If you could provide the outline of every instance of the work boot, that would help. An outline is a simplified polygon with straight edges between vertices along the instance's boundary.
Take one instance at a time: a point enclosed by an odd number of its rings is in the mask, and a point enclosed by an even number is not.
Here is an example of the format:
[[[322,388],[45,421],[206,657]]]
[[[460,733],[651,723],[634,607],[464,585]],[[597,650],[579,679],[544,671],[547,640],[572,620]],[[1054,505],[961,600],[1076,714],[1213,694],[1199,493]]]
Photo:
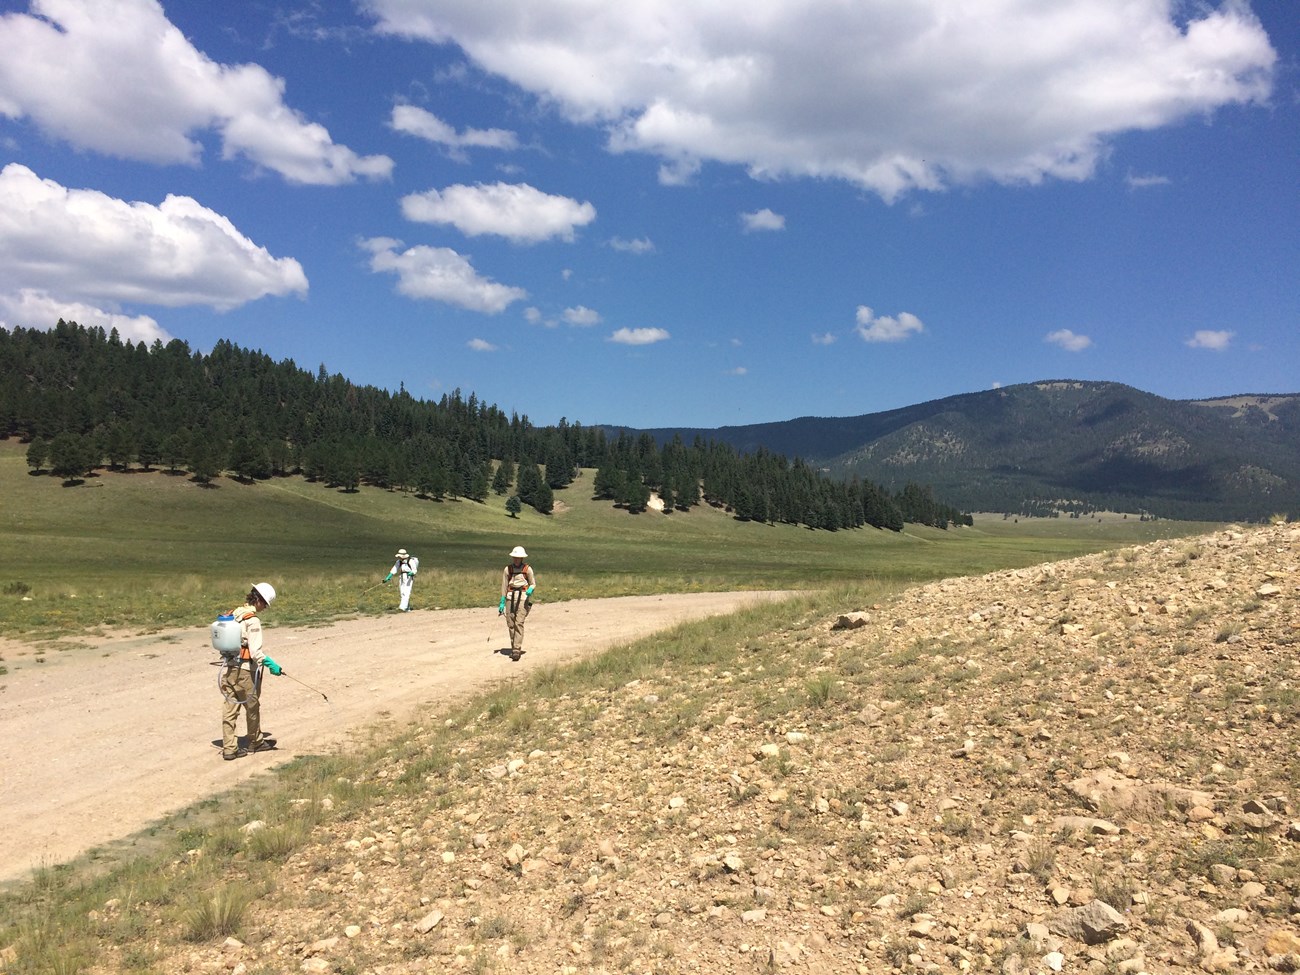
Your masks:
[[[512,661],[519,661],[522,655],[522,650],[518,649],[512,649],[510,656],[511,656]]]
[[[271,750],[275,748],[276,743],[275,739],[269,737],[264,734],[259,734],[258,739],[247,746],[247,753],[253,753]]]
[[[240,746],[234,753],[227,752],[223,752],[223,759],[227,761],[231,761],[248,755],[248,750]]]

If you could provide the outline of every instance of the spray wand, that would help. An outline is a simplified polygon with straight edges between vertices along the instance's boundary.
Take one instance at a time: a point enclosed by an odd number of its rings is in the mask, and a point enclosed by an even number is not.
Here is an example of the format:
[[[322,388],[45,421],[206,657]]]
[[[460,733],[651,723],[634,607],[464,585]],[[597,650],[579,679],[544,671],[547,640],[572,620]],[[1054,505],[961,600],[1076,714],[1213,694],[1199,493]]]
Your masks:
[[[277,676],[288,676],[293,680],[301,685],[314,692],[320,694],[326,703],[330,703],[328,698],[322,691],[291,675],[282,668]]]

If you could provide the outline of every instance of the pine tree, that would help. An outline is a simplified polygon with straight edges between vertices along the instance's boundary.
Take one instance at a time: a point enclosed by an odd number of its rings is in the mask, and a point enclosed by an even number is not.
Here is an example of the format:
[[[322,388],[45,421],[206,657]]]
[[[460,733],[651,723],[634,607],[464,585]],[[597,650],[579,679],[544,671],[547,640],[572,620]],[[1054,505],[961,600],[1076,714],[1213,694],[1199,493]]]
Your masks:
[[[499,463],[493,476],[491,487],[494,494],[501,496],[507,494],[514,478],[514,464],[507,458]]]
[[[136,458],[143,470],[148,471],[162,459],[161,444],[156,429],[152,427],[148,427],[138,432],[136,438]]]
[[[481,503],[487,499],[490,489],[489,468],[487,463],[478,467],[473,474],[466,495],[471,500]]]
[[[34,473],[40,473],[43,468],[45,461],[50,457],[50,445],[42,438],[38,436],[32,439],[26,452],[26,462]]]
[[[554,503],[553,490],[549,485],[542,481],[537,488],[532,505],[540,514],[549,514],[553,511]]]
[[[536,507],[536,502],[540,495],[541,489],[544,483],[539,467],[534,463],[520,461],[516,487],[516,492],[522,503]]]
[[[593,484],[593,498],[600,500],[616,500],[621,492],[623,484],[626,479],[622,471],[608,465],[599,468],[596,473]]]

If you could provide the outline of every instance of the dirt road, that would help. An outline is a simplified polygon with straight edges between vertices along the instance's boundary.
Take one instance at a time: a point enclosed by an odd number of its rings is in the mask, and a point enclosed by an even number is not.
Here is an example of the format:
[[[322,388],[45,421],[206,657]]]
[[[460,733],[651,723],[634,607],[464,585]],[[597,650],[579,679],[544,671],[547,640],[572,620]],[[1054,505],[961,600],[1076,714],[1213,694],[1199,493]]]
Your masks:
[[[509,644],[504,625],[491,609],[422,611],[341,622],[326,627],[297,629],[276,627],[273,608],[265,616],[267,651],[292,675],[320,690],[319,694],[286,677],[265,679],[261,721],[279,740],[278,750],[225,763],[212,741],[220,737],[221,696],[207,626],[134,637],[101,640],[86,648],[50,655],[37,664],[31,651],[10,642],[2,648],[9,671],[0,681],[0,820],[11,825],[0,833],[0,884],[20,880],[36,868],[68,862],[90,849],[134,834],[153,822],[294,757],[339,748],[379,723],[404,721],[424,705],[445,702],[546,665],[574,660],[684,621],[725,613],[781,593],[707,593],[539,603],[529,620],[524,659],[516,663],[496,650]]]

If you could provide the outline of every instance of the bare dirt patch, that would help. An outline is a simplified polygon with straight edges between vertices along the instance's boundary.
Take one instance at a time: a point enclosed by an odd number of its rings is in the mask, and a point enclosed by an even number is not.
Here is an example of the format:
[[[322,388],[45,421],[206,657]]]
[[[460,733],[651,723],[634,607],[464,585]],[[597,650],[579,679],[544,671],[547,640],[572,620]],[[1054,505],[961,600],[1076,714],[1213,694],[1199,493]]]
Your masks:
[[[265,679],[261,723],[280,740],[277,751],[225,763],[213,740],[220,737],[221,699],[207,626],[140,635],[79,638],[74,649],[42,656],[9,640],[0,649],[12,665],[0,684],[0,767],[4,768],[0,818],[17,826],[0,833],[0,883],[19,879],[32,869],[66,862],[91,849],[135,833],[155,821],[295,757],[338,749],[388,723],[403,722],[424,706],[444,703],[543,666],[569,662],[685,621],[728,612],[783,594],[747,592],[644,596],[538,604],[530,618],[524,658],[516,663],[498,651],[509,644],[504,625],[494,612],[480,609],[425,611],[346,621],[319,628],[277,628],[273,609],[266,615],[267,650],[285,669],[286,677]]]

